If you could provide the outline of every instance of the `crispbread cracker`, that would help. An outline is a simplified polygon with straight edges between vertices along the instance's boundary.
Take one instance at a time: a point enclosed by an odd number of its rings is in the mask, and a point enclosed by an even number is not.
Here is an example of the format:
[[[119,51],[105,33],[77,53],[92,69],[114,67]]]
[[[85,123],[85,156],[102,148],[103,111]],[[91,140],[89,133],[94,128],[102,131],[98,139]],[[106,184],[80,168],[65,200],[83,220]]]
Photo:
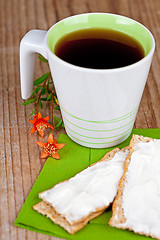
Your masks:
[[[102,208],[97,208],[93,211],[95,212],[91,212],[86,216],[78,220],[71,223],[63,216],[59,213],[57,211],[54,207],[50,205],[50,203],[46,201],[47,200],[41,197],[44,200],[39,203],[33,206],[33,209],[44,215],[45,215],[51,219],[54,223],[58,224],[70,233],[72,234],[76,232],[85,226],[89,221],[103,213],[108,207],[111,203],[109,205]],[[107,161],[111,160],[118,151],[119,153],[120,149],[118,148],[116,148],[106,154],[101,160],[89,166],[90,167],[98,163],[98,162]],[[128,152],[128,148],[125,148],[120,151],[126,152],[127,150]],[[55,187],[54,185],[53,189]]]
[[[134,149],[135,145],[140,142],[149,142],[154,139],[153,138],[145,137],[137,135],[133,135],[129,146],[130,150],[128,156],[125,161],[124,166],[124,173],[120,180],[119,185],[118,192],[116,197],[113,203],[112,208],[112,216],[110,220],[109,221],[109,225],[113,227],[124,229],[128,229],[135,232],[136,233],[143,235],[149,236],[155,238],[160,239],[160,238],[158,238],[153,234],[152,233],[146,234],[143,232],[135,231],[135,229],[132,229],[123,224],[126,222],[126,219],[124,215],[124,211],[122,207],[123,201],[123,192],[125,188],[125,185],[127,181],[127,177],[128,169],[131,159],[132,153],[137,150]]]
[[[88,222],[94,218],[99,216],[100,215],[104,212],[106,208],[102,210],[101,208],[98,212],[98,209],[97,211],[92,213],[88,216],[85,218],[81,219],[81,221],[77,222],[74,224],[70,224],[65,217],[63,217],[55,211],[55,209],[44,201],[41,201],[41,202],[33,206],[33,209],[42,214],[47,216],[49,218],[55,223],[59,225],[69,232],[71,234],[72,234],[78,231],[84,227]]]

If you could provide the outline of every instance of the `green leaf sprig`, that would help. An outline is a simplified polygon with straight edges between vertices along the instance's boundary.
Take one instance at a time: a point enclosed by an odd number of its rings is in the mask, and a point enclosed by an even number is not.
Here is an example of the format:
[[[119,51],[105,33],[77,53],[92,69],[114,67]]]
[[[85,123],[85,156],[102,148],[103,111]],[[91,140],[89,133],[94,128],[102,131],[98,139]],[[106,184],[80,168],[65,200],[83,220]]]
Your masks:
[[[53,118],[56,130],[59,131],[62,126],[64,129],[64,124],[62,120],[63,119],[60,119],[56,116],[54,114]]]
[[[22,103],[22,105],[28,105],[32,103],[34,103],[34,107],[35,106],[33,110],[30,114],[30,116],[34,114],[38,114],[39,109],[43,109],[43,102],[52,102],[55,107],[56,110],[60,110],[59,104],[57,98],[54,88],[53,81],[51,74],[51,72],[46,72],[46,73],[42,75],[42,76],[35,80],[33,84],[34,88],[34,89],[31,95],[28,100]],[[56,130],[58,131],[61,127],[64,127],[63,121],[56,116],[54,114],[53,118]],[[44,62],[47,63],[49,62],[43,57],[43,56],[39,54],[39,60]]]

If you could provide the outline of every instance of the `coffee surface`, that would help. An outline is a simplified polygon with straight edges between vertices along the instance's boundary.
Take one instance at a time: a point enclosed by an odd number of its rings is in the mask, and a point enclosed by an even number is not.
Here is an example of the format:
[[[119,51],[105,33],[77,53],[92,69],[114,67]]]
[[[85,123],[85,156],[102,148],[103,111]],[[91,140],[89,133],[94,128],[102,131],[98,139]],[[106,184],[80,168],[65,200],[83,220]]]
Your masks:
[[[122,32],[113,30],[91,28],[89,29],[83,29],[72,32],[66,35],[59,40],[55,46],[54,53],[60,58],[65,61],[74,65],[86,68],[99,69],[109,69],[118,68],[130,65],[140,60],[144,57],[144,50],[140,43],[136,40],[130,36]]]

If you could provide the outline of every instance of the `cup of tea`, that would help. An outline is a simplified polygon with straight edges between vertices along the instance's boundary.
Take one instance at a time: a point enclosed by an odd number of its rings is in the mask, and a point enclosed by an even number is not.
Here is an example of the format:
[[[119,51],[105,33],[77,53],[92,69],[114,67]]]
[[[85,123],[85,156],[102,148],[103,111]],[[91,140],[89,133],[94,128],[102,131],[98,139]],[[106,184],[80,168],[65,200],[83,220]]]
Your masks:
[[[21,87],[22,98],[25,99],[29,98],[33,90],[33,79],[34,73],[35,53],[40,53],[48,60],[62,114],[66,132],[71,139],[80,144],[87,147],[98,148],[104,148],[114,146],[124,141],[131,133],[150,67],[155,47],[155,41],[153,36],[149,30],[144,26],[136,21],[126,17],[114,14],[102,13],[86,13],[65,18],[54,25],[47,31],[37,30],[32,30],[27,33],[22,40],[20,46],[20,65]]]

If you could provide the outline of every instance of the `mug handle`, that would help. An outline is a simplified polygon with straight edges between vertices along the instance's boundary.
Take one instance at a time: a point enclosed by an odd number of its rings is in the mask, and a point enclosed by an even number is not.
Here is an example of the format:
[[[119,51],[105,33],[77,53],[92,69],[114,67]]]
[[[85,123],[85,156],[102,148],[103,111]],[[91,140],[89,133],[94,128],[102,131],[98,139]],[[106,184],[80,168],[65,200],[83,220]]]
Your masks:
[[[21,88],[21,94],[23,99],[26,99],[30,97],[32,93],[33,89],[33,83],[34,73],[35,61],[36,53],[40,53],[42,55],[47,59],[47,53],[45,45],[45,40],[47,35],[47,31],[41,30],[31,30],[24,36],[20,43],[20,68]]]

